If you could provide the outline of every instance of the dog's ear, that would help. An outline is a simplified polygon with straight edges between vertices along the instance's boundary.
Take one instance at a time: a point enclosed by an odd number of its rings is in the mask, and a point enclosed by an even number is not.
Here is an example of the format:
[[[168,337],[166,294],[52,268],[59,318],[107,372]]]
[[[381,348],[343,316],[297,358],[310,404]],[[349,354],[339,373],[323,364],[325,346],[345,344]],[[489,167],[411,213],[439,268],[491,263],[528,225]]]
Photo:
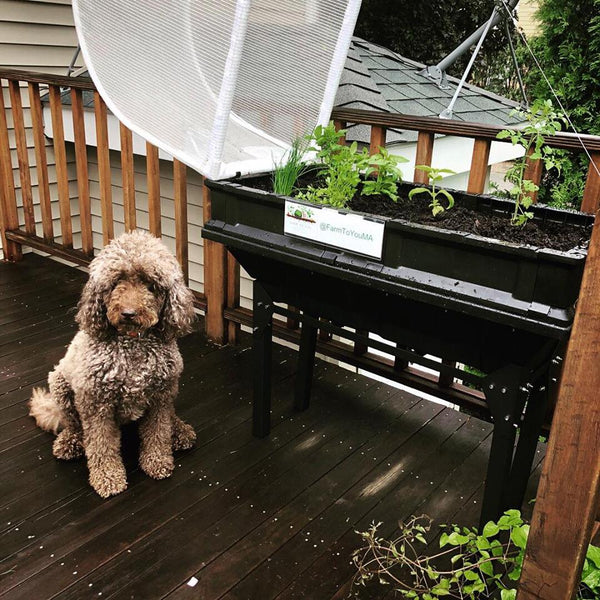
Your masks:
[[[185,335],[191,332],[196,317],[193,304],[193,295],[191,291],[185,284],[182,274],[178,274],[172,284],[167,290],[161,318],[159,328],[164,339],[168,341]]]
[[[78,311],[76,316],[76,320],[82,330],[96,337],[100,337],[108,331],[108,323],[106,315],[106,308],[104,302],[104,292],[96,282],[90,278],[84,287],[81,297],[78,304]]]

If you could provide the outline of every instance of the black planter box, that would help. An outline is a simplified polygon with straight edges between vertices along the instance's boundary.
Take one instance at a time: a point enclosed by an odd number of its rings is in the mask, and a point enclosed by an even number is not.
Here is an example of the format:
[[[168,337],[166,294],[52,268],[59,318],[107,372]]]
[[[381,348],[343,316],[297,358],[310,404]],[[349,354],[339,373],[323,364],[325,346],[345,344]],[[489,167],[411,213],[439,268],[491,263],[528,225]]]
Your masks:
[[[323,265],[333,265],[348,272],[348,278],[355,274],[369,277],[371,286],[386,287],[386,281],[402,285],[404,297],[424,301],[463,312],[515,324],[531,330],[548,332],[555,329],[554,335],[559,336],[570,330],[586,257],[586,249],[576,249],[566,252],[513,244],[464,233],[411,223],[397,219],[385,219],[383,252],[381,261],[283,234],[285,198],[246,186],[242,178],[237,180],[205,182],[211,190],[212,217],[205,227],[205,237],[213,238],[213,234],[228,232],[241,239],[260,241],[264,252],[268,247],[289,253],[290,258],[310,257]],[[483,212],[505,213],[510,219],[513,203],[488,196],[454,192],[455,200]],[[593,224],[592,215],[534,206],[535,219],[556,221],[582,227]],[[413,186],[403,183],[405,194]]]
[[[378,334],[396,345],[385,349],[398,359],[427,365],[427,353],[444,359],[446,375],[469,380],[466,374],[449,365],[459,361],[488,373],[479,381],[494,428],[480,523],[499,517],[505,508],[521,506],[551,390],[558,376],[555,372],[571,328],[586,257],[585,248],[564,252],[518,245],[386,218],[381,261],[284,234],[285,198],[244,185],[244,178],[236,181],[206,181],[211,191],[212,216],[203,228],[203,237],[224,244],[254,279],[254,433],[261,438],[270,430],[270,350],[273,313],[284,310],[274,304],[281,301],[301,309],[302,326],[295,394],[296,407],[306,409],[309,399],[317,331],[321,318],[329,321],[332,328],[345,326]],[[455,199],[483,211],[504,212],[508,220],[514,205],[504,200],[455,192]],[[593,216],[535,206],[535,218],[564,222],[577,228],[593,224]],[[370,344],[359,335],[339,330],[343,337]],[[517,428],[520,433],[515,449]]]

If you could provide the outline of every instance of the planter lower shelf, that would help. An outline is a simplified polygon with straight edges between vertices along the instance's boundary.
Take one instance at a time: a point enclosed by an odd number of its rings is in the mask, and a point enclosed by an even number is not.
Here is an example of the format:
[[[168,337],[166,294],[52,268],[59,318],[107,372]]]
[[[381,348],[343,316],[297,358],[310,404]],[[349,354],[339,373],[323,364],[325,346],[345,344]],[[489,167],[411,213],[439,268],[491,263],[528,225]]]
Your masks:
[[[481,521],[498,517],[506,507],[521,505],[547,404],[551,361],[568,338],[585,259],[585,251],[560,252],[516,246],[452,232],[446,232],[390,220],[386,221],[382,261],[368,258],[283,234],[285,199],[232,182],[206,182],[211,191],[212,217],[203,230],[203,237],[224,244],[254,279],[254,332],[255,372],[254,431],[259,437],[269,433],[271,321],[276,302],[284,302],[301,309],[302,332],[295,402],[299,409],[307,408],[318,321],[322,317],[337,325],[375,333],[396,344],[400,358],[422,364],[425,353],[467,364],[488,374],[481,382],[494,426]],[[575,226],[590,224],[591,216],[550,210],[543,218],[571,219]],[[521,429],[516,451],[513,455],[517,427]],[[480,200],[495,209],[499,208],[484,197]]]

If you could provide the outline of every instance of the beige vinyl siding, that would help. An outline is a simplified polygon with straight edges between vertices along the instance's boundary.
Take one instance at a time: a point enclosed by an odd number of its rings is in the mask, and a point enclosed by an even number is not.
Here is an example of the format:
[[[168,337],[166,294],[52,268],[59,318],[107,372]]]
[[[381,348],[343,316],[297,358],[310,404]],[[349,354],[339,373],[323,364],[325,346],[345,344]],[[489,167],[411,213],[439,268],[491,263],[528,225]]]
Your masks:
[[[539,24],[536,16],[539,6],[538,0],[521,0],[518,6],[518,18],[519,24],[527,38],[533,37],[539,34]]]
[[[0,0],[0,68],[11,68],[46,73],[65,74],[77,47],[77,39],[70,0]],[[31,176],[37,226],[37,233],[41,234],[39,203],[35,158],[28,89],[24,86],[21,91]],[[67,154],[70,196],[74,212],[73,224],[74,244],[80,243],[76,180],[73,145],[67,143]],[[58,209],[55,161],[52,140],[48,140],[46,146],[56,241],[60,242],[60,223],[58,219]],[[9,138],[13,154],[12,161],[17,200],[21,207],[21,183],[17,167],[18,163],[15,150],[15,134],[8,90],[4,85],[3,92],[9,130]],[[19,208],[20,225],[24,225],[23,210]],[[81,57],[75,66],[83,65]]]
[[[190,287],[201,292],[204,290],[203,257],[203,246],[201,236],[202,216],[202,180],[200,175],[191,169],[187,169],[188,234],[189,244],[189,267]],[[162,238],[169,249],[175,254],[174,186],[173,181],[173,162],[166,160],[160,160],[160,181]],[[96,148],[88,146],[88,160],[92,217],[92,227],[94,235],[94,249],[99,250],[102,246],[102,219],[97,155]],[[147,192],[146,157],[135,155],[134,160],[134,172],[136,207],[136,219],[138,228],[148,230],[149,226]],[[110,155],[111,171],[111,186],[115,235],[119,235],[124,229],[122,175],[119,152],[111,151]]]

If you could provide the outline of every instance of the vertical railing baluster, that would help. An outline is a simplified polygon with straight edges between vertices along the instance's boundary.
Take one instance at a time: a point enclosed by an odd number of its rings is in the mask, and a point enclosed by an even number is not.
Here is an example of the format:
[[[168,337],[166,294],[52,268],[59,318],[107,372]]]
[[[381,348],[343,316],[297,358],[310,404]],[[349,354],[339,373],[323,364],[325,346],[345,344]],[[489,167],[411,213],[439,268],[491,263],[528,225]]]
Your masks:
[[[535,152],[535,148],[530,148],[526,161],[526,166],[523,179],[530,181],[539,187],[542,178],[543,168],[543,163],[541,159],[533,159],[529,157]],[[531,199],[533,203],[537,203],[538,191],[528,192],[527,194]]]
[[[133,155],[133,139],[132,132],[120,121],[121,170],[122,174],[123,200],[124,206],[124,219],[125,231],[129,232],[136,229],[137,225],[136,214],[135,187],[135,181]]]
[[[85,127],[82,93],[79,89],[72,88],[71,93],[72,113],[77,179],[80,219],[82,242],[82,251],[89,256],[93,255],[93,238],[91,214],[91,207],[89,187],[89,177]]]
[[[239,308],[240,302],[240,267],[238,262],[232,254],[227,251],[227,281],[226,300],[227,308],[232,309]],[[239,340],[240,324],[233,321],[228,321],[227,326],[227,341],[231,344],[237,344]]]
[[[98,163],[102,220],[103,244],[106,245],[114,236],[114,228],[111,179],[110,157],[107,118],[107,108],[99,93],[95,90],[94,95],[95,118],[96,128]]]
[[[21,189],[21,195],[24,218],[25,230],[28,235],[36,235],[35,219],[34,212],[29,160],[21,95],[20,81],[12,80],[9,83],[9,91],[11,102],[11,108],[15,137]]]
[[[61,98],[61,90],[59,86],[55,85],[51,85],[49,89],[49,94],[53,136],[53,143],[56,167],[62,243],[66,248],[72,248],[73,244],[72,226],[70,200],[68,176],[63,120],[63,108]]]
[[[47,158],[47,144],[44,132],[44,127],[40,91],[38,83],[29,83],[29,94],[36,162],[37,184],[41,215],[43,236],[46,242],[52,242],[54,237],[48,169]]]
[[[475,138],[469,176],[467,191],[469,193],[480,194],[484,193],[491,145],[491,141],[480,138]]]
[[[148,200],[149,222],[149,229],[151,233],[157,237],[161,237],[162,233],[161,224],[160,178],[160,170],[158,148],[147,141],[146,146],[147,180]]]
[[[186,284],[188,283],[189,274],[188,255],[188,222],[187,199],[187,168],[185,164],[176,159],[173,160],[174,194],[175,226],[176,248],[176,256],[183,271]]]
[[[416,166],[421,165],[431,166],[432,160],[434,140],[434,134],[427,131],[419,131],[418,134],[415,164],[415,168],[413,179],[414,183],[423,183],[427,184],[429,180],[427,174],[423,171],[416,168]]]
[[[600,151],[591,152],[591,160],[588,169],[587,177],[582,200],[581,211],[594,214],[600,207]]]

